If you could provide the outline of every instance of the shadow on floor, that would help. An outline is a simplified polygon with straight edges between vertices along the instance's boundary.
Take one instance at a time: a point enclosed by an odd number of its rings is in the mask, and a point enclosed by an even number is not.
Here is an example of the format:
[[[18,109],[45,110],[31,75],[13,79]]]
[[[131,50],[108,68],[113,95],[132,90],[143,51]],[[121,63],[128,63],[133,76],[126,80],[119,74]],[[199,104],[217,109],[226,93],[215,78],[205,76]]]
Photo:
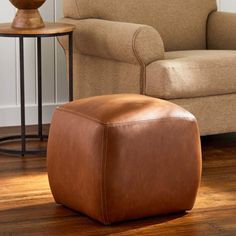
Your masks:
[[[114,233],[121,233],[130,230],[140,229],[154,225],[159,225],[177,219],[186,215],[186,213],[182,213],[160,217],[156,217],[122,223],[115,224],[111,226],[105,226],[82,215],[66,208],[60,205],[56,205],[55,203],[50,203],[46,204],[42,204],[16,208],[12,208],[8,210],[0,211],[0,233],[10,234],[15,234],[22,233],[19,235],[69,235],[73,234],[78,235],[101,235]]]

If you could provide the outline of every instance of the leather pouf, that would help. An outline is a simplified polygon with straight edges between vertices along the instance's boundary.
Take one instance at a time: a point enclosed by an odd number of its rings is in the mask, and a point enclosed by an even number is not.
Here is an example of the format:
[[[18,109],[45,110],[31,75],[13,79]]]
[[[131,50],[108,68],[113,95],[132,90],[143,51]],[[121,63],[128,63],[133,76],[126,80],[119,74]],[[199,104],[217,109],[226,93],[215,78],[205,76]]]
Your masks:
[[[199,133],[196,120],[193,115],[182,108],[169,102],[140,95],[112,95],[88,98],[75,101],[58,108],[54,114],[50,130],[48,146],[48,172],[51,189],[56,202],[87,215],[105,224],[151,216],[191,210],[194,204],[196,197],[201,175],[201,150]]]

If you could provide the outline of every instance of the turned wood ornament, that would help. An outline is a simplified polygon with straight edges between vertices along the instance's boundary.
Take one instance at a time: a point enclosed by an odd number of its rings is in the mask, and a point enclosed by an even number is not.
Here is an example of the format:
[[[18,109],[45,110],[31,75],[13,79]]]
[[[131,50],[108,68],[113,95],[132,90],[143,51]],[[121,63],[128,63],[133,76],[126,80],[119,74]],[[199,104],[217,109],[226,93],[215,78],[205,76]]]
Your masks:
[[[38,8],[42,6],[46,0],[9,0],[18,10],[12,24],[13,29],[14,28],[27,29],[32,29],[41,28],[45,26],[42,18],[38,10]]]

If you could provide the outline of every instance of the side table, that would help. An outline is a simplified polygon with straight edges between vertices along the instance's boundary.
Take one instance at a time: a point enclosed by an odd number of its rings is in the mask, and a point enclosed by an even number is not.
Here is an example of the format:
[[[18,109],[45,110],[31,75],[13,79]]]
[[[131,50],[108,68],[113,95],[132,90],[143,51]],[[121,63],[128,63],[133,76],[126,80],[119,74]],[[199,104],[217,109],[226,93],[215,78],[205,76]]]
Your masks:
[[[46,151],[41,149],[33,150],[27,150],[26,145],[27,139],[34,140],[34,139],[42,141],[47,139],[47,135],[43,135],[42,114],[42,61],[41,40],[42,38],[63,36],[67,35],[69,38],[69,101],[73,101],[73,31],[75,27],[69,24],[55,23],[45,23],[45,27],[37,29],[20,29],[12,28],[10,23],[0,24],[0,37],[10,37],[19,38],[19,44],[20,66],[20,81],[21,121],[21,134],[19,135],[4,137],[0,138],[0,143],[1,145],[7,142],[21,140],[21,150],[13,150],[5,148],[0,147],[0,153],[11,155],[18,155],[22,156],[29,155],[45,155]],[[25,93],[24,70],[24,38],[37,38],[37,52],[38,74],[38,134],[32,135],[26,135],[25,112]]]

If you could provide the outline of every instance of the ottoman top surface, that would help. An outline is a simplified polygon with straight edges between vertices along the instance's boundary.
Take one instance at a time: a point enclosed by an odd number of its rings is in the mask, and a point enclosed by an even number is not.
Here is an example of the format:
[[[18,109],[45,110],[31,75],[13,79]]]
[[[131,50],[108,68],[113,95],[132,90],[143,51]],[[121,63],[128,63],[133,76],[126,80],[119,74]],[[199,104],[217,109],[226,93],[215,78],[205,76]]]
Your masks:
[[[165,119],[184,119],[195,120],[194,116],[190,113],[177,105],[163,100],[150,97],[142,95],[132,94],[118,94],[116,95],[110,95],[100,96],[77,100],[62,106],[57,109],[60,110],[72,113],[103,124],[115,124],[142,121]]]

